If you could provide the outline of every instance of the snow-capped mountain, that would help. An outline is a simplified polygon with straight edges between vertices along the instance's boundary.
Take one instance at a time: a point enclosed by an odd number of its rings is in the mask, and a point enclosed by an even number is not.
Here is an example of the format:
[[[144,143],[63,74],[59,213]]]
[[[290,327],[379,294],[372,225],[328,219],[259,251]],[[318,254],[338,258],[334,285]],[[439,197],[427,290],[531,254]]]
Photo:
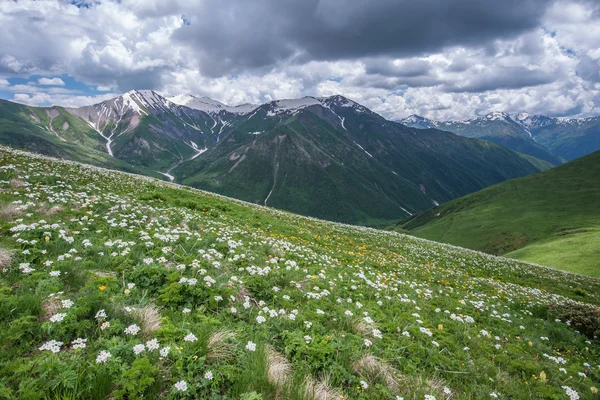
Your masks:
[[[246,114],[256,109],[259,105],[249,104],[245,104],[234,106],[229,106],[208,97],[198,97],[187,94],[182,94],[167,98],[171,101],[171,102],[201,111],[209,113],[215,113],[217,114],[223,111],[230,113],[241,115]]]
[[[77,108],[69,108],[65,110],[86,123],[105,141],[106,149],[109,155],[136,161],[140,166],[157,170],[168,169],[171,165],[187,158],[193,157],[218,139],[218,123],[207,113],[176,104],[153,90],[133,90],[117,97],[94,105]]]
[[[455,133],[463,136],[488,140],[508,147],[516,151],[533,156],[557,165],[600,149],[600,117],[580,119],[553,117],[523,113],[510,114],[497,111],[484,116],[466,120],[450,121],[438,121],[415,115],[409,116],[397,122],[420,129],[435,128]]]

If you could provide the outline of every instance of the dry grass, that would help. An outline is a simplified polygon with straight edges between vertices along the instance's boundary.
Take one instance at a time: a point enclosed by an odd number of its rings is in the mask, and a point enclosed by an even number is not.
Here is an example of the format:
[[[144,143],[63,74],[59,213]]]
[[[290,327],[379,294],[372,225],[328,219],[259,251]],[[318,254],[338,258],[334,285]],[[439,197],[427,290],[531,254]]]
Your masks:
[[[236,290],[236,294],[235,297],[237,301],[242,302],[243,302],[248,298],[251,303],[258,307],[258,303],[247,288],[245,287],[246,286],[233,284],[232,282],[229,282],[227,286],[232,289]]]
[[[112,277],[116,276],[116,272],[110,271],[92,270],[87,270],[91,273],[97,276],[102,277]]]
[[[222,331],[213,332],[209,337],[207,346],[208,348],[207,359],[226,359],[231,358],[235,355],[232,349],[233,345],[232,341],[235,339],[235,333],[231,331],[224,330]]]
[[[8,250],[3,248],[0,248],[0,270],[4,270],[8,268],[10,266],[12,259],[12,255],[11,251]]]
[[[399,388],[399,374],[397,370],[384,361],[373,356],[374,355],[367,354],[355,363],[353,368],[355,373],[363,377],[368,381],[373,382],[379,382],[386,385],[392,392],[397,392]]]
[[[446,386],[445,381],[440,378],[433,377],[435,378],[427,378],[425,382],[426,386],[431,393],[440,395],[441,396],[443,392],[443,388]]]
[[[135,311],[135,314],[141,326],[143,333],[147,335],[160,328],[161,322],[161,318],[160,314],[155,306],[151,305],[147,305],[147,306],[140,308]]]
[[[332,387],[329,383],[329,377],[325,375],[322,379],[316,380],[311,377],[307,377],[305,384],[304,400],[335,400],[340,399],[342,395],[341,391],[337,388]]]
[[[7,220],[13,219],[15,217],[22,214],[22,211],[20,210],[18,205],[12,204],[6,204],[0,208],[0,218]]]
[[[13,187],[17,188],[21,188],[26,186],[25,182],[21,180],[13,178],[13,179],[10,180],[10,185]]]
[[[284,355],[278,352],[271,346],[266,346],[267,369],[268,367],[267,375],[268,381],[273,385],[280,389],[285,387],[292,369],[291,364]]]
[[[353,324],[352,329],[357,333],[359,333],[363,335],[369,335],[371,334],[374,327],[373,326],[366,323],[362,320],[359,320]]]
[[[50,216],[55,214],[61,211],[63,209],[58,205],[56,205],[48,209],[44,208],[40,208],[36,211],[39,213],[46,216]]]
[[[44,300],[41,305],[41,310],[40,321],[44,321],[48,319],[59,311],[61,307],[61,302],[56,297],[52,297]]]

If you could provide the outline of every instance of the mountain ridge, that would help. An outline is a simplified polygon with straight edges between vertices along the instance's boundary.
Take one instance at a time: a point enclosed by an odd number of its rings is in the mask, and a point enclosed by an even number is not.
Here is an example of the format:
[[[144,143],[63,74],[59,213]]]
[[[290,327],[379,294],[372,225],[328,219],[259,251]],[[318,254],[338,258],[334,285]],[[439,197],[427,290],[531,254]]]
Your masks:
[[[558,165],[600,149],[600,116],[581,118],[549,117],[544,115],[524,113],[510,113],[495,111],[482,116],[469,119],[442,121],[434,120],[414,114],[397,121],[419,129],[435,128],[449,131],[463,136],[480,138],[504,145],[512,149]]]

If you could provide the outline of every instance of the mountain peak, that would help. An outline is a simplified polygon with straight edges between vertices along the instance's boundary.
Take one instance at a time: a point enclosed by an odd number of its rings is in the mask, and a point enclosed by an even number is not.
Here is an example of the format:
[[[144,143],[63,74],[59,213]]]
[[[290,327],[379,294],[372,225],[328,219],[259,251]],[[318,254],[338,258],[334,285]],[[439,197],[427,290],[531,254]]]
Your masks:
[[[501,111],[494,111],[492,112],[487,114],[484,118],[488,120],[511,120],[510,116],[508,113]]]
[[[218,113],[223,111],[238,114],[245,114],[250,112],[257,108],[257,105],[247,103],[239,106],[229,106],[225,104],[206,96],[198,97],[188,94],[181,94],[168,98],[171,102],[208,113]]]
[[[527,120],[530,116],[530,114],[526,113],[519,113],[514,116],[514,118],[518,121],[522,121]]]
[[[352,100],[341,95],[337,94],[338,95],[334,95],[327,97],[319,97],[314,99],[318,101],[323,105],[329,108],[333,106],[338,107],[342,107],[353,108],[357,112],[362,113],[366,112],[370,112],[370,110],[358,103]]]
[[[438,122],[416,114],[413,114],[409,116],[399,120],[398,122],[404,125],[415,128],[422,129],[427,129],[436,127],[440,124]]]
[[[411,115],[400,120],[401,122],[412,123],[423,122],[427,121],[428,122],[432,120],[429,120],[429,119],[419,115],[415,114],[411,114]]]

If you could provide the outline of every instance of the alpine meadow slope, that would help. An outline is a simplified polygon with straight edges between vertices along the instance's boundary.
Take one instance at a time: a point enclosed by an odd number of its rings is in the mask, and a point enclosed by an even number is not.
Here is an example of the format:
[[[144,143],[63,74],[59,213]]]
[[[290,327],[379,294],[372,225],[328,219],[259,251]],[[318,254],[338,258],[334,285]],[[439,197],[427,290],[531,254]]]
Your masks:
[[[537,174],[504,182],[437,207],[415,216],[400,226],[417,236],[470,248],[494,254],[500,254],[592,276],[600,277],[600,184],[600,150],[559,167]]]
[[[0,396],[4,399],[216,399],[263,400],[281,398],[296,400],[339,399],[361,400],[416,399],[529,399],[596,398],[600,379],[600,325],[600,280],[395,233],[316,220],[153,179],[45,157],[2,147],[0,153],[0,316]]]
[[[504,147],[435,130],[424,132],[395,123],[342,96],[281,100],[259,105],[248,104],[230,107],[211,99],[184,95],[166,98],[150,90],[133,90],[115,98],[94,105],[77,108],[36,108],[4,101],[0,103],[0,143],[97,165],[155,176],[247,200],[325,219],[383,227],[414,213],[505,180],[537,172],[548,167],[548,162],[512,152]]]

